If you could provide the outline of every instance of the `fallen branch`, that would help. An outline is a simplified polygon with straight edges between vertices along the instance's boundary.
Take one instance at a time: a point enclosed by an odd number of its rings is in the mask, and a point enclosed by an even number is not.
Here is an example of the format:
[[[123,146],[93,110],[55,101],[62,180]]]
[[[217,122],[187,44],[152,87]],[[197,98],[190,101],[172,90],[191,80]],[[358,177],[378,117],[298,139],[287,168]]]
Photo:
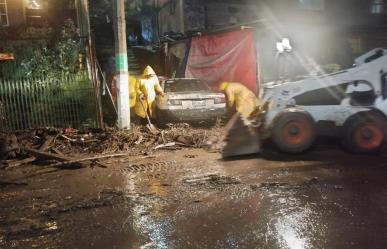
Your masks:
[[[51,148],[51,152],[52,151],[57,154],[61,156],[65,156],[64,155],[62,152],[55,148]]]
[[[93,160],[92,162],[91,160],[91,165],[89,166],[93,167],[96,166],[102,168],[108,168],[108,166],[105,166],[107,165],[101,163],[97,160]]]
[[[209,174],[211,175],[200,176],[196,176],[191,178],[187,178],[183,179],[183,182],[186,183],[194,183],[206,181],[211,181],[209,180],[216,178],[214,177],[218,177],[218,176],[214,174]]]
[[[14,182],[0,181],[0,187],[6,187],[11,185],[18,186],[24,186],[28,185],[27,183],[23,182]]]
[[[92,139],[86,140],[83,138],[77,139],[73,139],[69,137],[64,135],[61,135],[59,136],[71,142],[72,143],[78,144],[81,145],[92,143],[99,142],[101,141],[97,139]]]
[[[129,154],[125,153],[119,153],[121,154],[117,154],[103,155],[94,157],[82,158],[76,160],[72,160],[48,165],[49,167],[53,167],[63,169],[67,169],[82,168],[81,162],[91,161],[95,163],[98,161],[96,160],[103,159],[117,157],[127,156]],[[100,166],[102,165],[101,163]]]
[[[195,148],[195,146],[194,145],[186,144],[178,142],[175,142],[177,146],[188,148]]]
[[[166,142],[166,140],[164,135],[164,131],[161,131],[161,137],[164,145]]]
[[[175,146],[177,144],[175,142],[171,142],[169,143],[158,145],[156,146],[155,149],[159,149],[169,147]]]
[[[159,149],[162,150],[173,151],[182,150],[182,148],[177,146],[173,146],[171,147],[164,147]]]
[[[27,148],[23,148],[24,151],[31,155],[37,157],[35,158],[44,159],[49,159],[56,160],[61,162],[70,161],[73,159],[62,155],[58,155],[50,153],[43,152],[38,150]]]
[[[142,142],[144,137],[141,135],[140,135],[135,143],[137,145],[138,145]]]
[[[75,139],[70,138],[62,134],[62,135],[59,136],[71,142],[77,142],[77,140]]]
[[[51,136],[47,136],[46,135],[45,140],[42,144],[39,149],[42,152],[44,152],[48,150],[55,138]]]
[[[30,158],[26,158],[22,160],[15,160],[9,161],[4,164],[6,164],[5,168],[8,169],[18,167],[26,164],[31,163],[36,160],[36,157],[28,157]]]

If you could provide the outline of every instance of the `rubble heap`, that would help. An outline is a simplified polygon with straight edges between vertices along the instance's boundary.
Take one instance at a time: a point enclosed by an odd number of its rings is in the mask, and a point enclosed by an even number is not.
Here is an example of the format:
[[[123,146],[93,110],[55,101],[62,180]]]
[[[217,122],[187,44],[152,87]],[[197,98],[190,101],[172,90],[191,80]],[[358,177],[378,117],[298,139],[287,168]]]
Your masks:
[[[206,148],[219,141],[223,134],[223,128],[219,126],[212,128],[194,128],[187,124],[170,125],[164,129],[150,132],[145,126],[132,126],[131,130],[123,131],[112,129],[97,130],[93,129],[83,132],[73,129],[65,129],[43,128],[12,133],[4,133],[0,135],[0,160],[8,160],[13,159],[26,160],[27,164],[33,159],[27,160],[30,156],[41,158],[53,159],[59,162],[63,162],[67,161],[72,162],[74,157],[96,155],[101,156],[116,153],[126,153],[126,155],[132,155],[151,154],[153,151],[161,149],[166,150],[178,150],[184,148]],[[72,158],[63,158],[70,154]]]

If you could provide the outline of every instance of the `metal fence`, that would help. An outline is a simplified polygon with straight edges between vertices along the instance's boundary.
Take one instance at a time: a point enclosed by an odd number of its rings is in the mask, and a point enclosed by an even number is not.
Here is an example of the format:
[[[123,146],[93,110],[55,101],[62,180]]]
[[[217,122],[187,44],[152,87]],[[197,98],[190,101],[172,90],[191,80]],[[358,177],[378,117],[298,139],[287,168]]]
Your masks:
[[[11,131],[42,127],[67,127],[78,128],[82,125],[97,126],[95,92],[93,86],[86,73],[72,75],[64,75],[53,78],[42,77],[11,79],[0,79],[0,130],[5,131]]]

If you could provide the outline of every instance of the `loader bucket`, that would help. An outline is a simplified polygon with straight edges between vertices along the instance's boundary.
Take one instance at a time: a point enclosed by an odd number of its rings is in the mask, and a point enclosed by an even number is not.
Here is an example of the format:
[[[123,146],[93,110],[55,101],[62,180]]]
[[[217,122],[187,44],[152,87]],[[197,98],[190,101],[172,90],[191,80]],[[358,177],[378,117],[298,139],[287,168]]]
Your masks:
[[[259,135],[258,130],[253,127],[249,124],[249,121],[243,118],[237,113],[230,120],[226,126],[226,131],[225,144],[222,151],[222,157],[226,158],[249,155],[260,153],[261,149],[260,139]]]

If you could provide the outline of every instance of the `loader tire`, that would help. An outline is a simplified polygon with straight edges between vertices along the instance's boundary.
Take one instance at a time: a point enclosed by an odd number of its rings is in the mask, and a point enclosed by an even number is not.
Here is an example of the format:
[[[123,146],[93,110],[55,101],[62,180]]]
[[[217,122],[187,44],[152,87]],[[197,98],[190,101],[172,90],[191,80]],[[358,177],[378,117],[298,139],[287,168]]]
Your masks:
[[[350,152],[364,154],[376,154],[382,152],[385,147],[386,143],[387,133],[386,131],[387,123],[386,119],[382,116],[378,114],[370,113],[362,113],[364,114],[359,114],[351,118],[347,121],[343,127],[342,138],[342,143],[345,149],[349,150]]]
[[[290,153],[300,153],[305,151],[309,149],[313,144],[315,140],[316,136],[316,129],[314,120],[308,115],[304,113],[300,112],[290,112],[281,115],[275,122],[272,132],[271,138],[273,142],[278,149],[283,152]]]

